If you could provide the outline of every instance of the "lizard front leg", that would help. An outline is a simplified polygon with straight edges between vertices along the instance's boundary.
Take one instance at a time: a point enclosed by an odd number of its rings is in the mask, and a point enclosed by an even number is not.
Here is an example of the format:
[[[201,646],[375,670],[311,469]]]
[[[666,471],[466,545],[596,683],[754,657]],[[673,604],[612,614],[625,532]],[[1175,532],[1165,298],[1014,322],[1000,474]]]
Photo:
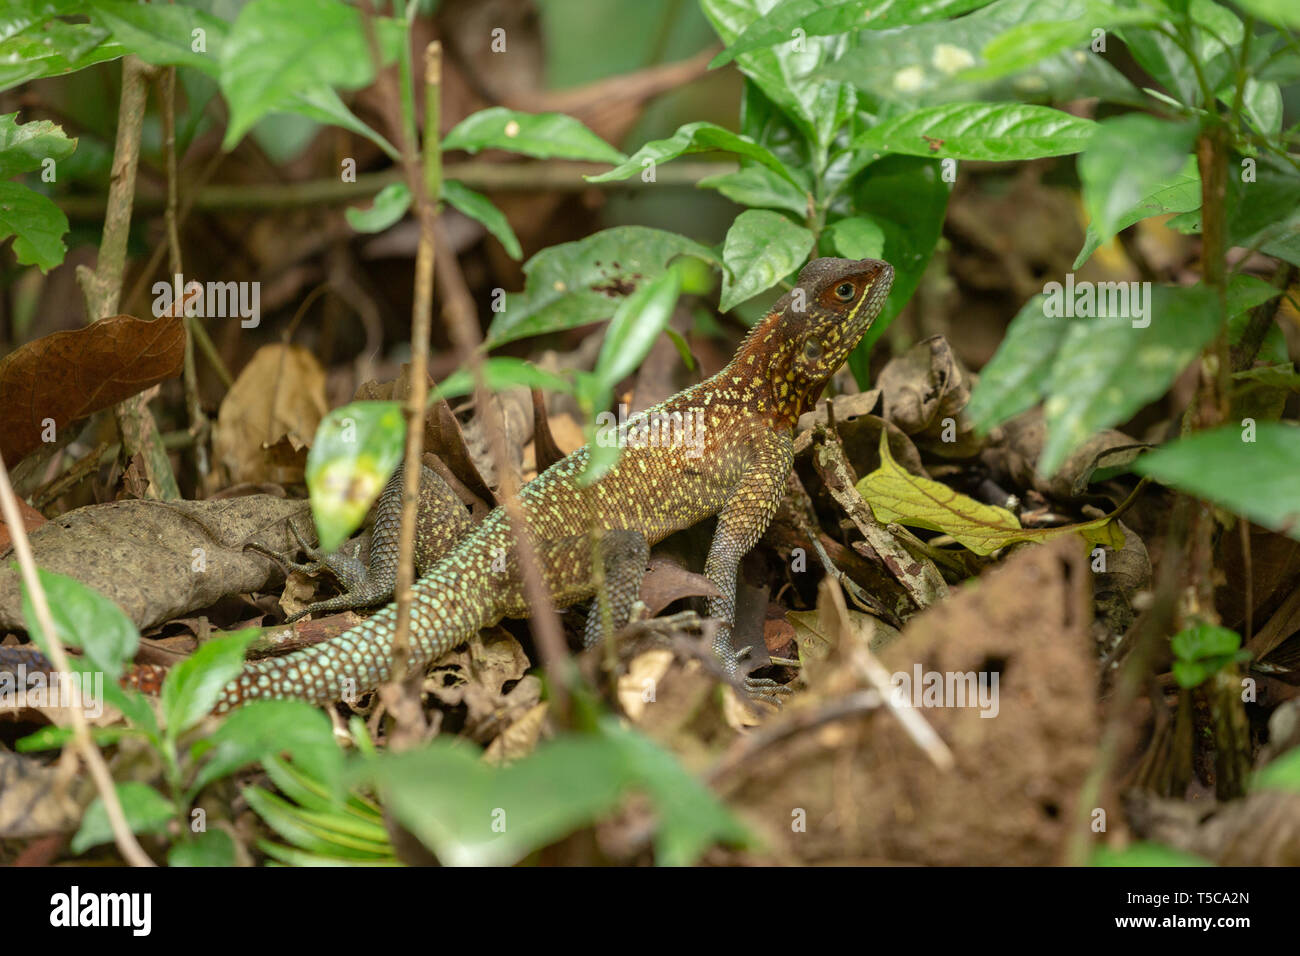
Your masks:
[[[739,655],[732,646],[737,575],[740,560],[757,543],[777,510],[793,462],[792,443],[789,433],[773,432],[758,444],[743,476],[718,514],[717,526],[705,567],[705,574],[720,592],[720,597],[708,599],[707,614],[722,621],[715,636],[714,651],[729,677],[735,677],[739,670]],[[775,681],[745,677],[744,684],[751,697],[777,703],[780,699],[776,695],[790,692]]]

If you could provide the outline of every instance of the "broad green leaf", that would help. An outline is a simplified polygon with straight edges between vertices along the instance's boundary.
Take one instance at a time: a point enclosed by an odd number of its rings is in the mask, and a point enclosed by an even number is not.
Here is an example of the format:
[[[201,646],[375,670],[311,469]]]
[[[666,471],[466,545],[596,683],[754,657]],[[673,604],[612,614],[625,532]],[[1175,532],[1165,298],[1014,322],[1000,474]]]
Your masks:
[[[807,216],[810,198],[808,194],[764,166],[751,164],[734,171],[713,175],[699,181],[697,188],[713,188],[734,202],[753,208],[768,208],[785,210],[797,216]]]
[[[643,285],[623,300],[610,323],[593,372],[580,380],[579,396],[585,410],[590,413],[610,407],[614,386],[641,364],[672,316],[681,288],[680,268],[673,266],[661,276]],[[620,449],[617,444],[597,442],[593,424],[588,424],[589,453],[586,467],[580,478],[582,484],[590,484],[604,475],[617,459]]]
[[[1282,423],[1262,422],[1252,426],[1233,425],[1190,435],[1143,455],[1134,465],[1135,470],[1167,485],[1209,501],[1271,529],[1300,541],[1300,427]]]
[[[95,590],[73,578],[38,568],[38,576],[45,593],[58,637],[65,646],[83,650],[86,664],[103,673],[105,681],[115,682],[121,676],[124,664],[134,657],[139,641],[139,632],[119,606]],[[22,612],[29,632],[44,654],[49,654],[49,644],[36,616],[25,581],[22,586]]]
[[[823,234],[823,239],[828,241],[838,256],[854,259],[872,258],[878,259],[883,257],[885,242],[885,234],[880,224],[868,216],[857,216],[839,220],[831,225]]]
[[[860,480],[856,487],[880,523],[895,523],[937,531],[948,535],[964,547],[979,555],[987,555],[1010,544],[1028,541],[1041,543],[1066,534],[1077,533],[1089,544],[1120,550],[1125,542],[1123,532],[1108,516],[1073,525],[1039,529],[1024,529],[1011,511],[976,501],[939,482],[911,474],[894,460],[888,446],[887,435],[882,431],[880,446],[881,467]]]
[[[385,807],[447,866],[511,865],[612,810],[631,779],[621,754],[604,739],[582,736],[566,736],[540,745],[532,755],[501,770],[483,764],[476,750],[461,743],[437,739],[419,750],[386,754],[362,768],[366,778],[376,786]]]
[[[127,0],[91,0],[90,11],[91,20],[110,30],[113,40],[148,63],[158,65],[181,65],[193,67],[214,78],[218,78],[221,48],[230,28],[227,23],[203,11],[184,6],[164,4],[143,5]]]
[[[569,329],[609,318],[623,298],[642,284],[663,274],[672,259],[682,255],[695,257],[713,266],[721,265],[710,249],[678,234],[640,226],[625,226],[604,230],[586,238],[544,249],[525,264],[525,290],[505,296],[505,310],[495,318],[486,340],[489,349],[520,338]]]
[[[896,153],[918,156],[997,161],[1021,160],[1076,153],[1085,148],[1096,127],[1095,123],[1048,107],[1011,103],[951,103],[917,110],[869,129],[854,141],[853,148],[866,155]]]
[[[849,38],[809,36],[796,49],[791,45],[756,49],[740,54],[735,64],[801,131],[814,147],[814,153],[824,155],[847,120],[854,115],[857,97],[852,85],[813,75],[842,52]],[[732,44],[745,29],[763,20],[776,5],[776,0],[700,0],[701,9],[725,44]]]
[[[128,825],[132,833],[162,833],[176,816],[176,809],[173,803],[153,788],[141,782],[130,781],[115,784],[115,789]],[[71,841],[70,848],[74,854],[79,854],[90,848],[113,840],[113,834],[101,797],[96,797],[86,810],[78,831]]]
[[[209,740],[211,746],[192,785],[191,794],[195,794],[209,783],[247,765],[285,753],[291,754],[296,762],[319,779],[337,782],[342,768],[341,753],[334,741],[332,727],[328,719],[320,709],[304,702],[291,700],[253,701],[229,714]]]
[[[335,0],[251,0],[240,12],[220,49],[219,81],[231,113],[222,148],[232,149],[262,115],[282,109],[296,97],[335,88],[358,89],[373,80],[374,68],[358,9]],[[381,50],[388,55],[395,52],[394,40],[405,32],[392,20],[376,20]]]
[[[521,386],[555,392],[567,393],[573,391],[573,385],[569,380],[555,373],[544,370],[526,361],[510,357],[485,359],[482,366],[486,387],[494,392]],[[459,369],[436,387],[436,395],[443,398],[451,398],[472,393],[475,387],[473,375],[469,369]]]
[[[640,365],[671,317],[681,288],[679,269],[670,267],[665,273],[641,286],[621,303],[607,329],[600,353],[592,374],[601,387],[610,389]]]
[[[224,829],[214,828],[194,835],[190,842],[179,842],[172,846],[168,854],[168,865],[172,867],[233,867],[236,863],[236,853],[233,839]]]
[[[358,401],[332,410],[322,420],[308,455],[305,476],[321,548],[326,553],[332,553],[360,526],[366,514],[401,461],[406,427],[397,401]]]
[[[165,677],[161,691],[160,700],[167,736],[173,741],[208,714],[212,709],[225,685],[238,676],[242,669],[245,648],[261,631],[256,628],[249,628],[204,642],[194,653],[171,669]]]
[[[1044,394],[1059,347],[1072,320],[1061,314],[1049,316],[1044,309],[1044,296],[1040,295],[1029,300],[1012,320],[996,353],[981,372],[966,410],[976,428],[983,434],[1036,404]]]
[[[851,50],[819,72],[823,76],[852,82],[870,101],[893,105],[904,111],[955,101],[1023,101],[1050,103],[1094,96],[1110,101],[1146,107],[1146,98],[1101,55],[1080,49],[1059,51],[1006,75],[996,70],[992,79],[981,78],[987,49],[1005,35],[1037,25],[1050,25],[1083,17],[1087,7],[1085,0],[996,0],[973,13],[950,20],[920,24],[901,30],[860,32]]]
[[[343,102],[334,90],[326,86],[291,93],[269,110],[272,115],[290,114],[307,118],[323,124],[338,126],[371,141],[395,161],[400,161],[400,154],[386,139],[358,118]]]
[[[941,233],[950,189],[940,176],[938,161],[904,156],[889,156],[874,164],[853,183],[851,194],[852,207],[856,215],[868,215],[883,230],[885,239],[883,258],[895,268],[895,279],[885,306],[850,357],[849,365],[859,385],[865,388],[869,380],[869,358],[872,347],[910,300],[930,260]]]
[[[647,737],[626,727],[617,719],[607,716],[600,719],[599,729],[602,735],[620,751],[630,773],[650,795],[654,804],[658,826],[655,839],[656,864],[666,866],[689,866],[696,862],[707,849],[717,843],[739,846],[755,846],[757,841],[746,828],[706,786],[684,769],[676,757]]]
[[[724,274],[719,309],[724,312],[764,291],[801,266],[813,248],[814,236],[809,230],[792,223],[784,215],[766,210],[751,210],[740,214],[729,229],[723,247],[723,261],[729,271]]]
[[[67,137],[59,125],[45,120],[18,124],[16,112],[0,116],[0,179],[8,179],[19,174],[41,170],[46,159],[54,160],[56,164],[70,156],[77,147],[77,140]]]
[[[386,754],[364,766],[361,773],[380,790],[385,807],[447,865],[509,865],[612,812],[628,790],[640,789],[650,793],[659,823],[656,838],[659,864],[690,864],[713,842],[747,843],[747,834],[706,789],[677,765],[675,758],[627,730],[602,721],[600,735],[567,735],[541,745],[533,754],[503,769],[486,766],[475,751],[460,743],[436,740],[422,750]]]
[[[1075,315],[1053,362],[1044,411],[1049,432],[1037,468],[1043,476],[1053,475],[1070,452],[1097,431],[1125,421],[1145,404],[1161,396],[1216,333],[1222,318],[1213,292],[1205,287],[1154,287],[1144,306],[1145,317],[1139,317],[1133,302],[1125,309],[1119,296],[1112,296],[1105,286],[1117,287],[1122,292],[1127,284],[1096,283],[1075,290]],[[1096,307],[1087,311],[1098,312],[1103,298],[1107,299],[1107,317],[1089,318],[1081,315],[1088,290],[1095,292]],[[1134,328],[1134,321],[1150,323],[1145,327]]]
[[[1235,0],[1236,4],[1244,10],[1256,17],[1273,24],[1288,26],[1294,28],[1300,28],[1300,10],[1292,0]]]
[[[107,30],[93,24],[82,22],[70,23],[62,20],[41,18],[40,23],[0,41],[0,92],[38,78],[60,75],[123,56],[128,52],[122,45],[110,39]]]
[[[406,184],[398,182],[385,186],[374,198],[370,208],[350,207],[345,210],[345,217],[350,226],[358,232],[373,233],[384,231],[401,219],[406,214],[411,202],[410,191]]]
[[[448,132],[442,144],[443,151],[464,150],[473,153],[489,148],[505,150],[539,158],[558,158],[622,164],[626,157],[573,117],[560,113],[530,114],[502,107],[493,107],[470,115]]]
[[[1151,184],[1146,193],[1131,206],[1113,219],[1116,233],[1139,221],[1153,216],[1172,213],[1184,213],[1199,209],[1201,204],[1201,186],[1195,158],[1188,156],[1181,170],[1162,182]],[[1078,269],[1084,265],[1103,241],[1098,234],[1095,222],[1089,222],[1084,243],[1071,268]]]
[[[1197,133],[1197,125],[1192,122],[1173,123],[1142,114],[1128,114],[1102,121],[1079,161],[1079,175],[1082,182],[1084,203],[1090,217],[1090,234],[1103,242],[1114,236],[1128,216],[1145,198],[1178,173],[1186,164]]]
[[[63,236],[68,232],[69,226],[66,216],[58,206],[47,197],[15,182],[0,181],[0,242],[14,236],[13,250],[19,265],[37,265],[43,273],[62,263],[66,252]]]
[[[1021,70],[1062,51],[1083,46],[1093,37],[1093,31],[1103,24],[1108,31],[1127,24],[1149,24],[1159,21],[1155,11],[1142,8],[1122,9],[1094,0],[1076,6],[1077,15],[1059,20],[1043,20],[1015,25],[991,40],[983,49],[984,65],[968,72],[958,79],[986,79],[998,77]]]
[[[865,28],[877,30],[957,16],[988,4],[990,0],[864,0],[786,0],[772,9],[761,19],[753,22],[721,53],[710,64],[711,69],[732,61],[737,55],[759,48],[792,42],[800,29],[805,37],[835,35]]]
[[[442,180],[442,198],[463,214],[481,223],[498,240],[509,255],[516,260],[522,257],[522,248],[505,215],[485,196],[470,189],[457,180]]]
[[[764,166],[797,188],[798,181],[779,159],[763,146],[710,122],[694,122],[680,127],[671,137],[646,143],[630,158],[614,169],[598,175],[584,177],[590,182],[600,182],[625,179],[640,173],[649,166],[669,161],[685,154],[713,151],[726,151],[752,160]]]

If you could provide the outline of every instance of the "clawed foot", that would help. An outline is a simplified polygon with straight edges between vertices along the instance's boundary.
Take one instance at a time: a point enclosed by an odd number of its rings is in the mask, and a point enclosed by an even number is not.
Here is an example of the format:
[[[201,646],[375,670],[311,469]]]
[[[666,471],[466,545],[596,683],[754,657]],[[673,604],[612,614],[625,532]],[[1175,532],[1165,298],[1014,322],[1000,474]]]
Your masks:
[[[695,611],[685,611],[658,618],[646,618],[647,609],[639,600],[633,608],[625,629],[630,632],[642,634],[655,634],[666,637],[683,631],[698,633],[702,631],[702,621]]]
[[[757,678],[746,676],[743,680],[743,685],[750,702],[762,701],[770,704],[779,709],[784,703],[783,697],[794,694],[791,688],[774,680],[766,678]],[[736,651],[736,658],[737,662],[744,660],[752,652],[752,647],[747,646]]]

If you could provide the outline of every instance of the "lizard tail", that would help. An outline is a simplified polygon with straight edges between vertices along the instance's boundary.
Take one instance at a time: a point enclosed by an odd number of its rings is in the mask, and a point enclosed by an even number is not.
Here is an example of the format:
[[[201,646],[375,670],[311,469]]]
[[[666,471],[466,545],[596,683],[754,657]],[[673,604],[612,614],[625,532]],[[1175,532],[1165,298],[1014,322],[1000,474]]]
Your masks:
[[[225,686],[213,712],[222,714],[250,700],[281,698],[298,699],[318,703],[353,699],[391,678],[396,605],[392,603],[363,622],[328,641],[281,656],[248,662],[240,675]],[[414,584],[410,626],[411,666],[421,668],[439,654],[453,648],[499,617],[490,606],[465,599],[465,595],[489,593],[485,582],[470,579],[483,573],[478,567],[453,566],[445,559]]]

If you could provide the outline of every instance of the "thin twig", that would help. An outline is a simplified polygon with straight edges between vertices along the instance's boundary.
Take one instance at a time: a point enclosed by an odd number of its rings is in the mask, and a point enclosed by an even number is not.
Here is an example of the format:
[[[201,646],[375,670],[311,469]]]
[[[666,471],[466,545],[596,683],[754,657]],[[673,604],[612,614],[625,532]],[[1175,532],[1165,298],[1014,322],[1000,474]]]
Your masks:
[[[4,461],[0,455],[0,510],[9,529],[14,552],[38,622],[45,636],[50,660],[59,674],[69,676],[72,672],[68,658],[53,621],[47,597],[40,582],[34,558]],[[108,767],[93,740],[82,707],[74,706],[69,709],[76,749],[89,769],[96,788],[103,802],[116,845],[128,863],[134,866],[154,866],[153,862],[139,845],[127,822]]]

